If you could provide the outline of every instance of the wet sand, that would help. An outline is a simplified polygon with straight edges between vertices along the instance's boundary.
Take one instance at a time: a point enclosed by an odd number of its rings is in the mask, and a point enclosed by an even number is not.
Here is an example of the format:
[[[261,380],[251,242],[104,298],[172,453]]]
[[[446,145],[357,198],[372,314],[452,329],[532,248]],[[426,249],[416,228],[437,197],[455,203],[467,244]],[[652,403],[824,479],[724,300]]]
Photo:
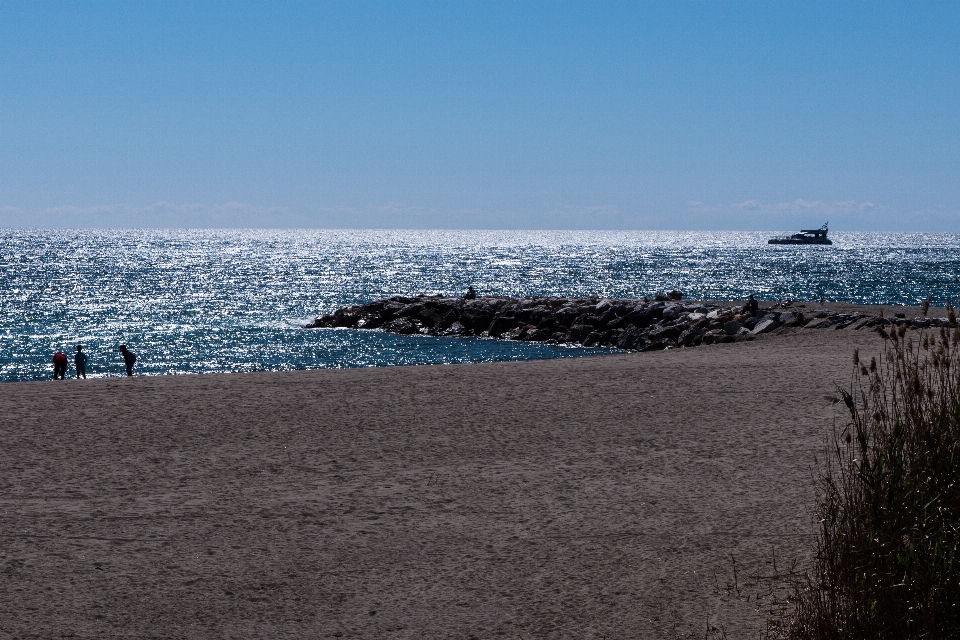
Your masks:
[[[808,559],[812,548],[812,466],[841,411],[824,397],[851,379],[851,352],[878,353],[882,342],[869,332],[801,330],[748,342],[658,352],[536,362],[0,384],[0,637],[277,638],[703,638],[712,626],[733,638],[757,637],[768,601],[733,588],[732,557],[743,575],[767,567],[774,551],[780,563]]]

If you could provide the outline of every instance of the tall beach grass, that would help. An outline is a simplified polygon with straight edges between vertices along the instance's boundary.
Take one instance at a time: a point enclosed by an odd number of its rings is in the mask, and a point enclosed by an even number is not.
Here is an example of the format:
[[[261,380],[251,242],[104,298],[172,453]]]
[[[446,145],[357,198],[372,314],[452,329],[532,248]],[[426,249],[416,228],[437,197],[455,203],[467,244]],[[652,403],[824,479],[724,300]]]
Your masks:
[[[796,584],[794,613],[783,631],[794,640],[855,639],[960,638],[960,373],[960,330],[950,309],[951,328],[923,334],[902,327],[880,333],[887,341],[880,361],[863,362],[854,354],[855,381],[839,394],[850,413],[850,423],[837,430],[821,472],[816,511],[819,523],[817,556],[811,571]]]

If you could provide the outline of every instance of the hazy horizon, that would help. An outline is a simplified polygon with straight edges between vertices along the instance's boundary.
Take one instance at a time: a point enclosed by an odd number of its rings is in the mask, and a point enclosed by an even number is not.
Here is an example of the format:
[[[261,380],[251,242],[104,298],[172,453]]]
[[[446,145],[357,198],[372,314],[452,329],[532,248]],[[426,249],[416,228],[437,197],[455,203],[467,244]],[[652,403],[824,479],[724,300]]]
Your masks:
[[[283,234],[302,232],[313,234],[360,234],[364,236],[374,236],[378,234],[396,235],[410,239],[427,234],[439,234],[446,241],[463,235],[488,236],[486,239],[495,244],[500,233],[510,237],[538,234],[536,243],[555,243],[568,236],[567,241],[576,242],[593,240],[607,241],[614,236],[621,236],[625,239],[644,237],[651,241],[687,241],[699,238],[707,240],[731,235],[740,238],[752,240],[766,246],[769,238],[795,233],[802,228],[762,229],[615,229],[485,228],[343,227],[282,227],[250,226],[246,227],[182,226],[152,227],[118,226],[108,227],[0,226],[0,232],[14,233],[35,231],[40,232],[113,233],[135,232],[156,233],[186,233],[203,232]],[[837,229],[830,227],[829,237],[840,242],[869,238],[872,244],[878,237],[903,238],[910,241],[918,237],[960,239],[960,231],[864,231]]]

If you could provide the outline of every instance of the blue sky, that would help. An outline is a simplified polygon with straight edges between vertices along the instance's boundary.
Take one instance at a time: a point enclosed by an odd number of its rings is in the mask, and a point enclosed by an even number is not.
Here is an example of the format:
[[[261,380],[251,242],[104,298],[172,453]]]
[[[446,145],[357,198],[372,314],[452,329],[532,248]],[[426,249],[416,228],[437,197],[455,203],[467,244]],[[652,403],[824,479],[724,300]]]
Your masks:
[[[652,229],[788,229],[830,223],[835,230],[960,231],[960,4],[943,2],[352,2],[270,3],[0,2],[0,226]]]

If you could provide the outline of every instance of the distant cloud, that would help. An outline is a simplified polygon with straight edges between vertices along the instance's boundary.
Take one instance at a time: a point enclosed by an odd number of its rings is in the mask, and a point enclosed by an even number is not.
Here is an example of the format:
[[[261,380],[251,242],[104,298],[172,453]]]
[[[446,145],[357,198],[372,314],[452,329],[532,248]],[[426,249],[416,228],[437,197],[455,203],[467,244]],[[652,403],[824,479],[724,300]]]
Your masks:
[[[757,211],[780,212],[799,211],[804,212],[839,213],[860,212],[872,209],[877,205],[871,202],[858,202],[854,200],[834,201],[815,200],[811,201],[800,199],[789,202],[782,202],[766,204],[754,199],[734,204],[734,207],[743,211]]]
[[[688,201],[685,214],[688,224],[705,229],[722,229],[783,231],[795,228],[804,228],[829,222],[832,230],[906,230],[917,228],[911,222],[918,222],[921,217],[931,229],[951,229],[949,218],[943,211],[937,214],[917,217],[915,212],[902,212],[870,201],[809,199],[799,198],[788,201],[767,202],[754,198],[737,202],[710,204],[699,201]]]
[[[529,229],[534,228],[523,222],[530,219],[526,211],[507,209],[469,208],[447,209],[407,205],[399,202],[392,201],[383,204],[364,207],[337,206],[319,209],[314,219],[314,226],[357,228],[484,229]],[[618,229],[629,228],[629,223],[618,207],[611,205],[589,205],[585,206],[548,204],[537,211],[541,229]]]
[[[79,207],[71,205],[62,205],[62,206],[43,208],[43,213],[60,216],[74,216],[79,217],[103,214],[111,214],[117,212],[118,208],[114,206]]]
[[[88,227],[163,227],[186,228],[221,227],[257,227],[284,226],[283,219],[287,211],[278,207],[264,207],[242,202],[230,201],[213,205],[198,203],[171,203],[164,200],[144,205],[117,204],[89,206],[62,205],[31,211],[16,207],[0,207],[0,224],[19,226]]]

